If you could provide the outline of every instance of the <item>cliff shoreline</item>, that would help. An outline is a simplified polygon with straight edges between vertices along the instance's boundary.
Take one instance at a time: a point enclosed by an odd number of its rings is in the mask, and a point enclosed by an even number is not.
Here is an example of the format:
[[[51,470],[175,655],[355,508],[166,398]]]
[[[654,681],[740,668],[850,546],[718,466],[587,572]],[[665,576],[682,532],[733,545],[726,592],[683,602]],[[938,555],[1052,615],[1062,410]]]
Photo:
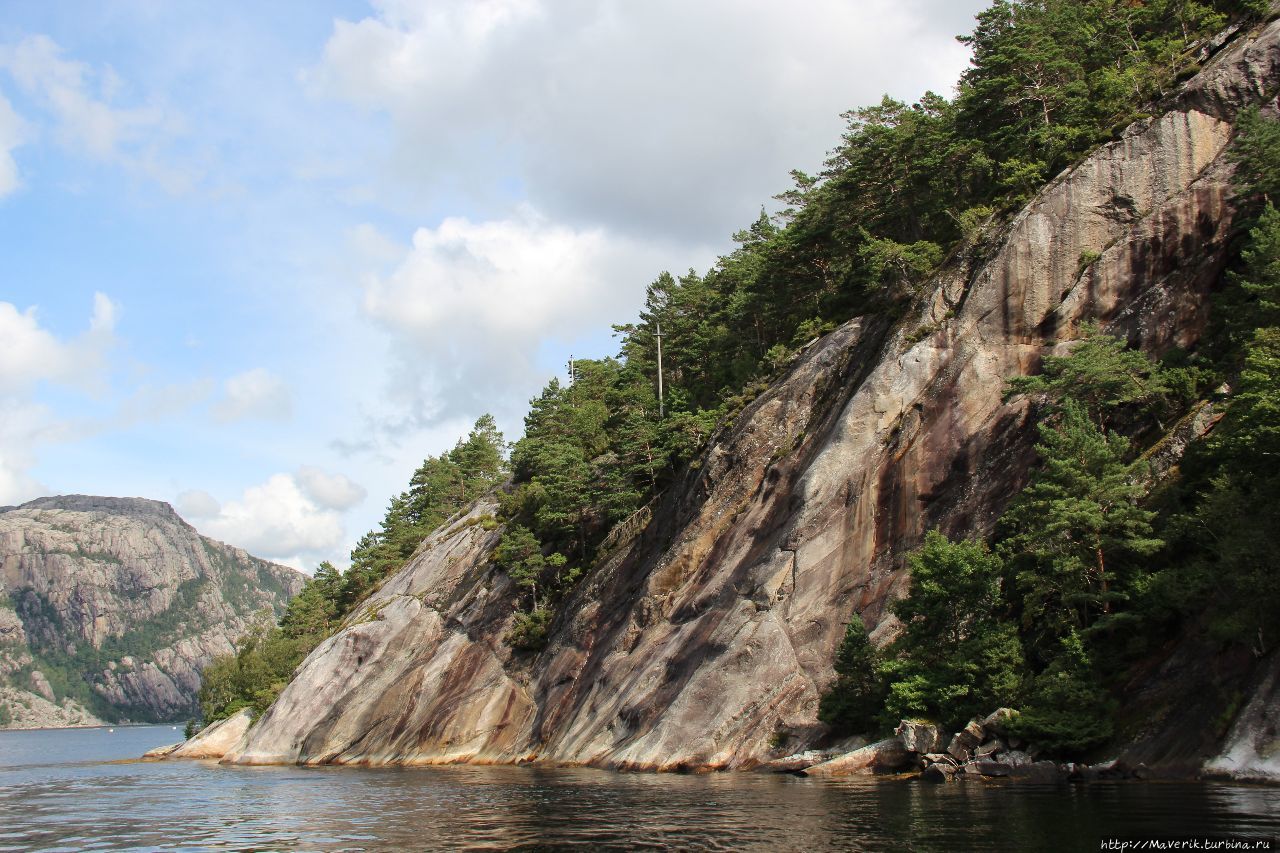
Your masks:
[[[515,654],[501,640],[512,624],[512,582],[489,562],[499,534],[478,523],[496,508],[485,500],[429,537],[413,558],[304,661],[288,688],[224,761],[241,764],[349,764],[547,763],[631,770],[751,769],[820,743],[826,731],[816,718],[819,696],[832,679],[831,657],[850,615],[859,614],[882,645],[897,631],[887,606],[905,589],[903,558],[930,528],[952,536],[986,532],[1025,481],[1035,442],[1027,401],[1003,399],[1008,378],[1029,373],[1091,321],[1153,356],[1194,345],[1207,327],[1209,296],[1220,281],[1233,229],[1231,163],[1226,155],[1236,111],[1260,100],[1280,82],[1280,21],[1230,41],[1173,99],[1167,113],[1138,123],[1049,184],[1005,226],[957,254],[928,285],[904,322],[856,318],[808,347],[776,382],[715,437],[697,465],[659,499],[648,525],[589,572],[552,626],[549,646],[532,658]],[[1164,730],[1139,733],[1148,766],[1199,767],[1215,756],[1175,743],[1191,721],[1168,719]],[[1229,772],[1247,776],[1248,762]]]

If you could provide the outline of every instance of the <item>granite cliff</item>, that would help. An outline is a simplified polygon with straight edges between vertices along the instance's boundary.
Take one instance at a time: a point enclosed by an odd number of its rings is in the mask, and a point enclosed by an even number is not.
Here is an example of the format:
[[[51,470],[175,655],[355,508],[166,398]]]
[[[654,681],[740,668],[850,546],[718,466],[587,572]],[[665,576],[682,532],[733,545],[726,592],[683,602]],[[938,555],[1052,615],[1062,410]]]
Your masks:
[[[301,665],[291,685],[225,760],[242,763],[406,764],[541,761],[656,770],[748,768],[815,743],[824,732],[816,717],[820,693],[832,679],[832,653],[851,614],[859,613],[880,643],[897,630],[886,606],[906,588],[903,556],[932,528],[954,536],[986,531],[1027,478],[1034,438],[1027,400],[1002,398],[1007,379],[1035,371],[1045,354],[1059,353],[1090,320],[1153,355],[1195,344],[1207,326],[1209,295],[1220,280],[1232,224],[1231,163],[1224,155],[1238,110],[1271,95],[1280,80],[1280,21],[1224,45],[1155,118],[1137,123],[1047,186],[1012,220],[964,247],[925,285],[907,318],[855,319],[807,346],[779,380],[715,435],[698,464],[611,538],[611,549],[560,610],[547,648],[534,657],[515,655],[501,640],[513,620],[511,582],[489,560],[500,533],[481,523],[496,507],[483,501],[430,536],[403,570],[392,577]],[[1240,763],[1274,746],[1274,731],[1268,744],[1237,732]],[[1149,737],[1152,761],[1162,756],[1158,731]]]
[[[0,694],[11,725],[93,724],[100,718],[161,721],[184,719],[198,714],[195,698],[202,669],[213,657],[230,653],[256,612],[268,607],[278,612],[301,587],[303,575],[200,535],[165,503],[137,498],[76,496],[41,498],[0,513]]]

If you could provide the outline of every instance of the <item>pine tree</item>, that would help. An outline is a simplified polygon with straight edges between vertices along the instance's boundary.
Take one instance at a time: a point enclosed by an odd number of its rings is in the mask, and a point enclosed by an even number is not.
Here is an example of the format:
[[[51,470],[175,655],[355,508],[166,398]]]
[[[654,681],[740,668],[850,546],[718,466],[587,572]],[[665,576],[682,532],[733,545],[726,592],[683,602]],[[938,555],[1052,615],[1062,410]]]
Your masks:
[[[834,667],[837,677],[826,693],[821,698],[818,717],[838,734],[869,734],[879,723],[885,697],[885,685],[878,672],[879,656],[870,642],[862,619],[855,614],[849,623],[835,656]]]
[[[1091,419],[1101,428],[1108,424],[1119,408],[1126,406],[1149,406],[1160,400],[1170,390],[1159,368],[1140,351],[1128,349],[1123,341],[1104,332],[1096,324],[1085,324],[1082,329],[1082,336],[1067,356],[1048,356],[1043,359],[1041,374],[1015,377],[1008,382],[1006,397],[1019,393],[1045,394],[1051,399],[1051,411],[1056,411],[1063,400],[1070,399],[1083,406]]]
[[[1011,534],[1003,543],[1004,552],[1016,561],[1018,586],[1023,592],[1023,622],[1041,636],[1040,646],[1053,645],[1073,630],[1090,627],[1099,614],[1110,614],[1116,601],[1125,600],[1133,566],[1123,558],[1153,553],[1163,544],[1151,533],[1154,514],[1138,505],[1146,492],[1140,481],[1141,464],[1125,462],[1130,443],[1122,435],[1104,433],[1087,414],[1083,405],[1067,398],[1059,420],[1039,424],[1041,440],[1037,447],[1043,465],[1008,510],[1004,522]]]
[[[1195,517],[1209,561],[1214,633],[1224,639],[1250,643],[1260,655],[1280,642],[1280,574],[1276,570],[1276,554],[1280,552],[1280,327],[1257,329],[1247,346],[1245,365],[1238,381],[1238,389],[1212,439],[1210,451],[1219,471]]]
[[[1258,106],[1251,106],[1242,111],[1237,120],[1236,127],[1237,134],[1228,155],[1238,164],[1233,181],[1242,196],[1254,202],[1269,205],[1280,203],[1280,121],[1263,116]]]
[[[979,541],[951,542],[935,531],[929,532],[921,548],[908,558],[912,587],[907,597],[893,604],[892,611],[904,624],[903,631],[887,650],[878,670],[889,686],[885,709],[890,718],[925,717],[952,726],[1011,701],[1020,680],[1022,657],[1014,625],[1006,617],[1000,590],[1001,560]]]
[[[1011,733],[1026,739],[1056,755],[1077,755],[1103,743],[1112,736],[1115,705],[1101,685],[1080,636],[1072,630],[1063,638],[1048,668],[1030,680],[1020,714],[1010,724]]]
[[[1229,274],[1229,280],[1240,290],[1229,294],[1226,304],[1227,324],[1234,340],[1241,343],[1247,341],[1256,327],[1280,326],[1280,213],[1272,204],[1266,203],[1250,232],[1247,244],[1241,252],[1242,270]],[[1280,122],[1270,122],[1279,128]],[[1280,174],[1280,163],[1276,170]]]

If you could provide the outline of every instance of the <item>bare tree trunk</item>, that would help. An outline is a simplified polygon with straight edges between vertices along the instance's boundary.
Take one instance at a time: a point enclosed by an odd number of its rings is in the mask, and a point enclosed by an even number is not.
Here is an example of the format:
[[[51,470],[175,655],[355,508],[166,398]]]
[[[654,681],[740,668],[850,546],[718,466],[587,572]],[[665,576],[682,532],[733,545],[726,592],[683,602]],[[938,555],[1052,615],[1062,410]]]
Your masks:
[[[1100,586],[1102,596],[1103,614],[1109,614],[1111,609],[1108,594],[1108,581],[1105,572],[1104,554],[1100,545],[1095,548]]]

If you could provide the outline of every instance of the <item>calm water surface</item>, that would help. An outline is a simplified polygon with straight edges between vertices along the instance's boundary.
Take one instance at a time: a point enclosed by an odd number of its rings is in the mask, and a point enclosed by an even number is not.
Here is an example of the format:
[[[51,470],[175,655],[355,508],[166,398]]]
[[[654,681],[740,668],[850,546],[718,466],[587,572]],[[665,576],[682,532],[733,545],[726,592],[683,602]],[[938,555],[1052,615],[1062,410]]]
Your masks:
[[[1162,837],[1186,835],[1280,837],[1280,789],[1230,785],[1117,783],[1086,786],[965,785],[931,786],[913,782],[829,782],[758,774],[660,775],[531,768],[415,768],[411,769],[229,768],[197,762],[117,763],[180,737],[180,732],[166,726],[0,733],[0,850],[99,850],[122,849],[243,850],[550,849],[576,845],[590,849],[819,850],[1097,850],[1103,836]]]

